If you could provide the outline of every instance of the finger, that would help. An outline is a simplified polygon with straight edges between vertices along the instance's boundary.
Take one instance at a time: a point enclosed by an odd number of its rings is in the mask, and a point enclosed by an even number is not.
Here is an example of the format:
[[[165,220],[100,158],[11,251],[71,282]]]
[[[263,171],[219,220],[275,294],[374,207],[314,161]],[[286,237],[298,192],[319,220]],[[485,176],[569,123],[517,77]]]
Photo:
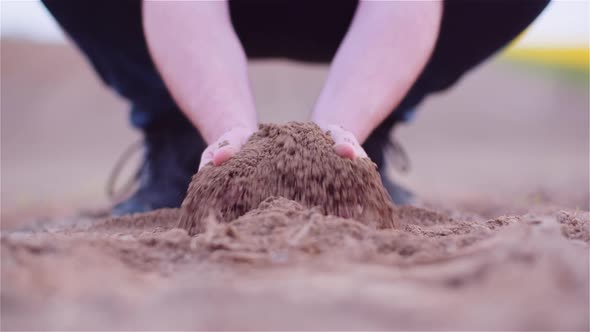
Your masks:
[[[357,151],[357,157],[360,158],[369,158],[366,152],[363,148],[363,147],[359,145]]]
[[[238,149],[231,145],[227,145],[223,147],[214,152],[212,159],[213,165],[216,166],[222,165],[224,163],[232,157],[238,152]]]
[[[360,157],[364,158],[368,158],[367,154],[359,143],[355,136],[351,133],[341,128],[333,128],[330,132],[330,134],[333,139],[335,143],[334,148],[336,152],[339,156],[353,160]]]
[[[334,149],[337,155],[343,158],[345,158],[353,160],[357,157],[357,153],[352,145],[348,143],[344,142],[345,143],[338,143],[334,145]]]
[[[201,159],[198,170],[200,171],[202,168],[210,162],[212,162],[213,156],[213,151],[209,148],[207,148],[203,153],[201,156]]]

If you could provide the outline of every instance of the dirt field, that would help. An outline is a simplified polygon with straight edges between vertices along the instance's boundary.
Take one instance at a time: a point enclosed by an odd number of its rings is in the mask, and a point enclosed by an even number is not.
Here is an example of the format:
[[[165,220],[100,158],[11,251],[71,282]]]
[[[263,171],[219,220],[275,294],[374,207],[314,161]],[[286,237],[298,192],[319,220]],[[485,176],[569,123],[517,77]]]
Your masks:
[[[549,73],[542,74],[505,63],[491,63],[478,70],[447,95],[428,99],[414,125],[405,127],[398,133],[413,162],[412,174],[400,178],[424,198],[420,207],[399,209],[400,228],[378,230],[352,220],[324,216],[285,199],[271,199],[227,225],[210,220],[204,233],[193,237],[177,227],[178,209],[116,219],[75,216],[78,209],[105,205],[100,190],[117,155],[136,137],[125,125],[125,105],[102,89],[70,47],[38,45],[2,40],[2,141],[1,330],[146,330],[195,329],[356,330],[589,330],[589,256],[590,226],[588,200],[588,89]],[[325,74],[324,68],[310,66],[296,67],[276,62],[253,65],[254,87],[265,122],[305,118],[299,109],[308,109]]]
[[[176,228],[179,212],[172,210],[127,218],[102,220],[76,219],[46,222],[2,236],[2,328],[9,330],[90,330],[131,329],[149,330],[224,329],[387,330],[400,329],[423,330],[588,330],[588,243],[590,239],[588,213],[572,211],[545,211],[525,215],[487,219],[472,215],[404,208],[399,213],[406,224],[399,230],[376,230],[355,221],[333,217],[326,218],[316,212],[304,209],[292,202],[277,200],[263,203],[260,208],[228,224],[210,223],[205,233],[192,238],[184,230]]]

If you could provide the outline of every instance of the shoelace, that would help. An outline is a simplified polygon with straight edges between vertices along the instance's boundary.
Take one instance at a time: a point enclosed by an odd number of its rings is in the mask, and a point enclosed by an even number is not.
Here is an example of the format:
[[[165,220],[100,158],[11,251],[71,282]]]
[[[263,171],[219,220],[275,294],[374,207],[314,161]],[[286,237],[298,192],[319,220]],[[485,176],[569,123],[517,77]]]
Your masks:
[[[117,189],[116,187],[117,181],[121,171],[128,162],[130,158],[139,151],[143,149],[143,140],[138,140],[138,141],[129,146],[121,155],[115,164],[110,174],[105,188],[106,194],[112,204],[115,205],[119,203],[131,195],[131,194],[136,188],[139,180],[140,174],[146,165],[145,161],[139,166],[134,175],[127,180],[121,188]]]
[[[118,190],[114,189],[120,173],[129,158],[142,148],[143,144],[141,140],[129,146],[118,159],[109,176],[105,189],[110,202],[110,206],[95,208],[89,208],[83,209],[78,212],[78,217],[93,218],[104,218],[109,216],[114,206],[121,202],[131,194],[139,180],[139,175],[145,166],[145,162],[142,163],[134,175]]]

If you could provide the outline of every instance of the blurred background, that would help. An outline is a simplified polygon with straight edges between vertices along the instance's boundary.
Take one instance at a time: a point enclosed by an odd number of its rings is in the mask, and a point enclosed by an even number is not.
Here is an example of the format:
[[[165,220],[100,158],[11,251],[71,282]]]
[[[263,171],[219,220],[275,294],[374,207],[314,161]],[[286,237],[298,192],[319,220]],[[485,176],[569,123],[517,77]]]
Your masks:
[[[555,1],[521,37],[497,56],[467,75],[452,89],[429,98],[421,105],[413,122],[397,130],[395,134],[408,152],[412,167],[408,174],[395,174],[396,179],[416,191],[425,201],[447,207],[501,214],[537,203],[589,210],[589,23],[590,3],[586,1]],[[82,209],[101,207],[108,204],[104,189],[110,172],[122,152],[140,136],[128,124],[127,104],[101,84],[85,60],[67,40],[41,4],[35,1],[2,1],[0,5],[1,18],[0,75],[1,97],[1,211],[3,228],[31,218],[69,214]],[[325,79],[328,67],[275,60],[251,63],[251,75],[261,120],[276,122],[305,119]],[[131,165],[126,173],[134,171]]]

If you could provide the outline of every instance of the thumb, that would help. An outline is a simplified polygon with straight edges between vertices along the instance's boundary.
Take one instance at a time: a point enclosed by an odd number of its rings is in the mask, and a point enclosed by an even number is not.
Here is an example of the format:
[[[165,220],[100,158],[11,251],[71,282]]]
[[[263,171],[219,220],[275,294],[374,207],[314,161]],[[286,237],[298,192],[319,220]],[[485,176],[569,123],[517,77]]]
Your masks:
[[[364,158],[368,157],[366,153],[354,135],[350,132],[346,130],[339,126],[332,125],[327,128],[328,129],[327,133],[331,136],[334,141],[334,149],[337,155],[341,157],[353,160],[359,157]]]

